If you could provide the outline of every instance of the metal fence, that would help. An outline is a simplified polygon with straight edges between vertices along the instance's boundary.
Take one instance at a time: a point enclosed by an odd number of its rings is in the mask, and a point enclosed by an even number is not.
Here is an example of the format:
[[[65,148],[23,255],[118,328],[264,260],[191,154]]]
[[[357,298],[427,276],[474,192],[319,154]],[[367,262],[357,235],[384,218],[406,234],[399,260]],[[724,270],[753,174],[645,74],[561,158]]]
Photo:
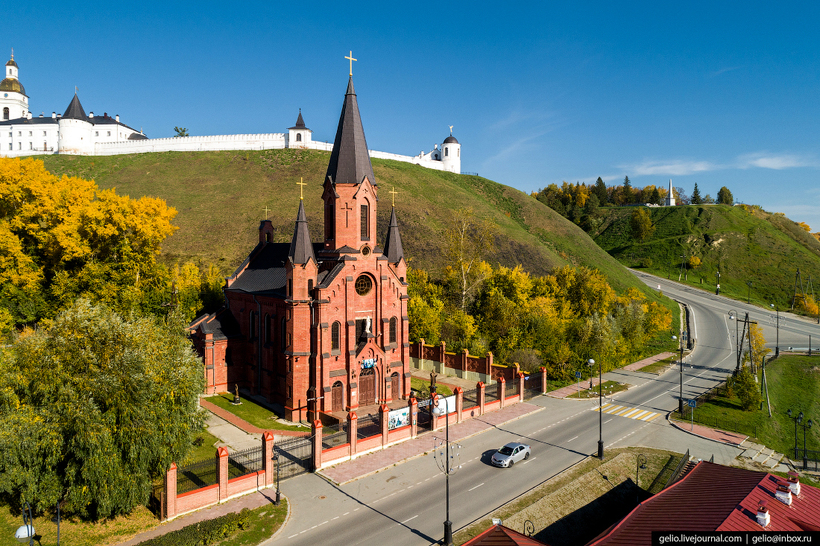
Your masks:
[[[692,415],[693,409],[685,405],[683,415],[680,415],[676,410],[669,416],[673,419],[683,422],[691,423],[692,422],[713,428],[746,435],[757,439],[757,426],[738,423],[737,421],[722,419],[716,417],[700,416],[696,410],[694,413],[694,419]]]
[[[795,463],[802,463],[803,470],[812,470],[817,472],[820,467],[820,451],[816,450],[804,450],[798,447],[795,451],[796,458]]]
[[[279,473],[279,479],[284,479],[304,473],[312,471],[313,459],[313,444],[314,436],[308,437],[298,437],[276,442],[274,446],[274,454],[278,456],[276,469]]]
[[[257,447],[235,452],[236,453],[229,453],[228,468],[228,475],[229,479],[236,478],[263,470],[263,463],[264,451],[262,446]]]
[[[217,466],[218,462],[215,456],[210,457],[190,464],[177,470],[177,495],[212,485],[217,483]]]
[[[362,439],[378,435],[381,435],[381,422],[379,416],[366,415],[359,418],[357,422],[357,438]]]
[[[674,483],[681,475],[690,459],[690,453],[688,449],[684,455],[681,459],[674,471],[669,478],[664,488],[668,487]]]
[[[532,374],[529,376],[525,377],[524,392],[524,397],[528,399],[542,394],[542,381],[541,374]]]
[[[348,443],[348,435],[347,428],[345,423],[337,423],[339,424],[324,427],[322,431],[322,444],[323,450],[330,449]]]
[[[498,400],[498,388],[495,384],[486,388],[485,389],[484,395],[485,401],[485,405],[497,400]]]
[[[152,492],[149,500],[148,509],[161,520],[163,519],[165,512],[165,490],[164,483],[161,483],[152,485]]]
[[[478,400],[478,388],[463,391],[462,398],[462,407],[464,410],[469,409],[475,407],[479,405]]]
[[[520,386],[520,380],[518,377],[514,377],[512,381],[506,382],[505,393],[505,397],[508,398],[512,396],[515,396],[519,394]]]

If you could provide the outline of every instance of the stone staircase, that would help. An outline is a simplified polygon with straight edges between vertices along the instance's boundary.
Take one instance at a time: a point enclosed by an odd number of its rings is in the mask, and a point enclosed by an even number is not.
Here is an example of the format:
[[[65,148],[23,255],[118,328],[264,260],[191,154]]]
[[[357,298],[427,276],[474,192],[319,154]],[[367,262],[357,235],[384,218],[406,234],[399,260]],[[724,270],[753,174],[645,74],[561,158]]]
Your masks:
[[[780,462],[784,459],[784,455],[762,445],[754,443],[746,439],[738,446],[745,450],[738,457],[749,459],[771,470],[775,470],[785,472],[789,470],[787,466]]]

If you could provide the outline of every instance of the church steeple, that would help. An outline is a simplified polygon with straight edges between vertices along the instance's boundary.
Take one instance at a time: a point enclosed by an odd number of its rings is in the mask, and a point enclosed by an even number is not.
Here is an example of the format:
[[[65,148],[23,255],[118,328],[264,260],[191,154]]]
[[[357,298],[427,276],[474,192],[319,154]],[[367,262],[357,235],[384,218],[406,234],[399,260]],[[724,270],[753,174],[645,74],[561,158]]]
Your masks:
[[[300,203],[293,237],[288,255],[293,264],[306,264],[311,258],[315,264],[317,262],[314,254],[309,232],[302,199]]]
[[[348,83],[343,106],[326,175],[335,184],[360,184],[366,176],[371,184],[375,185],[375,180],[358,107],[356,95],[351,76]]]
[[[395,208],[393,206],[391,213],[390,221],[387,233],[385,239],[383,254],[388,260],[389,263],[396,264],[403,259],[403,249],[395,212]]]

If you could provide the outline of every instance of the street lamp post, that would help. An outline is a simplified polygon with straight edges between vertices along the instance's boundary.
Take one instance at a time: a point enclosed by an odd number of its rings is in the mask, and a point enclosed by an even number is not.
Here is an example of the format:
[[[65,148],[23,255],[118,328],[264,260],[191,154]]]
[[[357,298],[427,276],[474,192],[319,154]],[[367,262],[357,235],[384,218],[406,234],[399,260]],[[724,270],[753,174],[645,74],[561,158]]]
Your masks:
[[[747,303],[750,304],[750,292],[752,284],[753,284],[752,281],[746,281],[747,287],[748,285],[747,299]]]
[[[736,339],[735,337],[736,345],[736,350],[737,356],[736,361],[736,373],[740,367],[740,353],[738,335],[739,337],[739,329],[736,312],[733,310],[729,310],[729,319],[735,321],[736,327]]]
[[[27,538],[30,546],[34,545],[33,539],[35,534],[35,530],[33,526],[33,518],[30,506],[28,502],[24,502],[25,506],[22,510],[24,525],[19,527],[15,533],[15,537],[18,542],[24,542]]]
[[[679,407],[678,409],[680,417],[683,418],[683,396],[682,392],[683,378],[683,336],[681,333],[681,337],[679,345],[680,354],[679,361],[679,374],[680,378],[679,399]],[[677,336],[672,335],[672,340],[678,340]]]
[[[716,295],[719,295],[720,293],[720,270],[716,271]]]
[[[779,356],[779,308],[775,307],[775,305],[770,303],[770,307],[775,308],[776,312],[776,344],[775,357]]]
[[[642,454],[637,455],[636,468],[636,485],[639,489],[639,469],[646,469],[647,457]]]
[[[793,419],[795,422],[794,445],[794,458],[797,459],[797,454],[798,450],[797,445],[797,430],[798,424],[802,422],[803,417],[803,413],[802,411],[797,415],[793,417],[792,414],[792,410],[788,408],[787,413],[788,417]]]
[[[604,453],[604,447],[602,437],[602,417],[603,413],[602,408],[602,370],[601,363],[599,360],[599,430],[598,453],[598,458],[603,461]],[[588,363],[590,367],[594,366],[596,360],[592,359],[588,359]]]
[[[446,519],[444,522],[444,546],[453,546],[453,540],[452,525],[449,512],[450,505],[449,500],[449,477],[458,467],[454,464],[458,453],[452,448],[461,447],[457,445],[451,448],[449,440],[449,413],[446,402],[443,410],[439,405],[438,401],[432,412],[439,416],[443,411],[445,415],[445,442],[443,452],[434,449],[434,455],[436,462],[440,469],[445,475],[446,491]],[[431,386],[431,395],[435,398],[436,390],[436,386]]]
[[[811,419],[808,419],[806,423],[803,423],[803,419],[804,415],[802,411],[795,417],[791,417],[791,409],[789,409],[786,414],[795,420],[795,459],[797,459],[797,428],[798,424],[802,426],[804,433],[803,463],[803,469],[805,470],[807,466],[807,446],[806,441],[807,429],[811,429],[813,423]]]
[[[275,464],[276,470],[276,489],[274,505],[279,506],[281,498],[280,487],[280,474],[279,457],[279,453],[274,450],[273,459]]]

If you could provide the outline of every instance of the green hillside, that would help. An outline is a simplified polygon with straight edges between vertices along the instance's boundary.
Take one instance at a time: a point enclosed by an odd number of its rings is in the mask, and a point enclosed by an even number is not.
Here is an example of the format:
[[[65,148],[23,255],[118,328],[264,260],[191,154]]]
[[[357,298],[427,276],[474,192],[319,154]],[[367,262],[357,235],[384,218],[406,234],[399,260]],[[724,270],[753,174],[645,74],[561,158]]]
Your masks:
[[[702,262],[700,266],[683,270],[684,277],[688,277],[688,282],[714,291],[718,267],[720,271],[721,294],[744,300],[750,295],[752,301],[765,306],[775,302],[782,309],[792,304],[797,268],[801,274],[804,288],[808,288],[809,280],[820,283],[820,243],[806,231],[780,213],[770,214],[756,207],[717,205],[692,205],[672,207],[648,208],[656,231],[647,241],[639,242],[633,238],[630,226],[632,207],[598,209],[604,220],[591,235],[602,248],[628,267],[639,267],[661,276],[678,279],[681,269],[682,256],[697,256]]]
[[[56,174],[67,174],[94,179],[101,188],[115,187],[119,193],[134,197],[149,195],[163,198],[180,212],[174,222],[180,229],[163,244],[164,258],[171,260],[192,258],[214,263],[227,270],[239,264],[256,243],[258,222],[265,216],[265,206],[276,231],[275,241],[290,241],[298,206],[300,177],[305,180],[305,206],[313,240],[323,238],[323,212],[321,188],[330,153],[290,149],[280,150],[223,152],[157,153],[103,157],[45,156],[45,166]],[[384,237],[390,213],[391,191],[395,187],[397,212],[406,256],[412,266],[435,271],[444,265],[442,231],[453,210],[471,206],[477,217],[491,220],[498,229],[496,249],[489,262],[509,266],[521,263],[526,270],[539,275],[564,264],[591,266],[604,272],[616,290],[643,285],[597,245],[582,230],[541,203],[520,191],[480,177],[440,172],[397,161],[373,159],[373,167],[380,189],[378,237]]]

